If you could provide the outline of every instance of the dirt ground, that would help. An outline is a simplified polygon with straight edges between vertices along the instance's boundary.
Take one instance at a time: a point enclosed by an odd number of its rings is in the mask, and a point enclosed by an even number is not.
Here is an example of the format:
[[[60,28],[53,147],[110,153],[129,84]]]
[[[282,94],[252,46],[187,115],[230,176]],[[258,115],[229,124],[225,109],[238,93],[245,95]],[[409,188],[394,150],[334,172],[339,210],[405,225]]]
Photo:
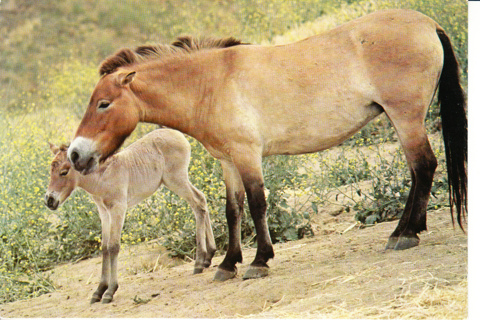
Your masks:
[[[119,272],[120,287],[111,304],[88,304],[99,279],[101,264],[100,257],[58,267],[52,274],[57,291],[33,299],[0,305],[0,317],[110,317],[243,318],[441,318],[467,318],[467,236],[457,227],[453,229],[448,209],[428,212],[428,232],[422,233],[420,246],[404,251],[383,251],[387,238],[396,226],[396,221],[384,223],[362,229],[356,224],[351,214],[343,213],[333,217],[334,211],[323,210],[314,220],[315,237],[275,245],[275,257],[270,263],[270,274],[266,278],[243,281],[241,277],[254,257],[255,248],[244,248],[244,263],[240,264],[237,278],[221,283],[212,281],[217,266],[223,257],[214,257],[213,266],[200,275],[193,275],[193,262],[176,265],[154,241],[125,249],[120,253]]]

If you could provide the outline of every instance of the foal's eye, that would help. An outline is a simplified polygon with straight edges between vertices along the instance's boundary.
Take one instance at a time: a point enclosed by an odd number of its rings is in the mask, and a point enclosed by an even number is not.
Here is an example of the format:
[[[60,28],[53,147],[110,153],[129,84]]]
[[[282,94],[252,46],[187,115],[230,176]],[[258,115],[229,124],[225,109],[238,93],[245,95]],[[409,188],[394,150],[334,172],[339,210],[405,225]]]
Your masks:
[[[68,174],[69,170],[70,169],[64,169],[60,171],[59,175],[62,176],[66,176]]]
[[[111,102],[105,101],[100,101],[98,104],[98,109],[105,109],[109,107],[110,103]]]

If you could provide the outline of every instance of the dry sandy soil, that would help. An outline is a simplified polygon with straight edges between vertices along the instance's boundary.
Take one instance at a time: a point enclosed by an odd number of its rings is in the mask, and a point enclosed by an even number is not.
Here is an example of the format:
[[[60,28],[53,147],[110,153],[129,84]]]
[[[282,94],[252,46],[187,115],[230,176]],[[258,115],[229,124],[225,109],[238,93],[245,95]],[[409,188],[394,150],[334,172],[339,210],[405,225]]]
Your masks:
[[[457,227],[453,229],[448,208],[428,212],[428,232],[422,233],[420,246],[404,251],[383,251],[387,238],[398,222],[388,222],[365,228],[358,228],[351,214],[343,213],[333,217],[334,211],[323,210],[314,220],[315,237],[275,245],[275,259],[270,262],[270,274],[267,278],[243,281],[241,277],[255,254],[255,248],[244,248],[244,263],[240,265],[238,278],[221,283],[212,281],[216,267],[224,257],[214,257],[213,266],[200,275],[192,275],[193,263],[175,264],[161,248],[154,242],[125,249],[120,253],[119,272],[120,287],[111,304],[88,304],[99,279],[101,258],[94,258],[74,264],[66,264],[55,269],[51,276],[57,288],[55,292],[33,299],[0,305],[0,317],[113,317],[252,318],[441,318],[467,318],[467,236]]]

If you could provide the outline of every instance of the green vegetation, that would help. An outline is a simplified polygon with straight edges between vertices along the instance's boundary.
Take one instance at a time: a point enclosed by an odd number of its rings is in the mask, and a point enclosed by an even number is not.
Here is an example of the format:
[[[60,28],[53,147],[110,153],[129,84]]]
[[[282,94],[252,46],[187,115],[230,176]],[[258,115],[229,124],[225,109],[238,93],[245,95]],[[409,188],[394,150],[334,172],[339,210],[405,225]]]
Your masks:
[[[411,0],[389,1],[385,0],[353,1],[326,0],[284,1],[249,0],[147,1],[134,0],[118,1],[108,0],[92,1],[70,0],[59,2],[17,0],[15,11],[1,11],[8,0],[3,0],[0,6],[0,217],[0,303],[37,296],[56,289],[43,271],[61,262],[78,260],[97,254],[100,249],[100,224],[96,208],[85,192],[78,191],[56,212],[49,211],[43,204],[43,197],[47,184],[51,157],[47,141],[68,144],[81,118],[93,87],[98,79],[96,68],[100,61],[120,47],[159,42],[169,42],[179,34],[234,36],[248,42],[269,44],[295,41],[373,11],[389,7],[412,8],[423,12],[435,19],[446,29],[451,38],[463,69],[464,88],[466,89],[467,61],[467,1]],[[268,157],[264,162],[270,231],[274,242],[298,239],[311,233],[309,218],[324,204],[334,202],[355,214],[358,220],[368,224],[394,218],[401,212],[409,187],[410,181],[401,150],[390,148],[396,135],[386,119],[381,117],[339,148],[312,155]],[[128,212],[122,238],[122,245],[130,245],[157,238],[176,255],[193,257],[194,251],[194,217],[189,207],[175,195],[164,189]],[[227,246],[227,227],[225,221],[225,188],[219,163],[212,158],[200,144],[190,139],[192,146],[190,177],[193,184],[206,194],[217,244],[221,253]],[[439,135],[434,133],[434,149],[440,163],[433,190],[435,196],[429,205],[433,208],[446,205],[445,167]],[[247,211],[243,223],[244,244],[253,244],[253,224]],[[128,144],[156,127],[142,124],[128,140]],[[429,113],[428,126],[434,132],[438,111],[435,105]],[[347,199],[341,203],[334,200],[341,197]]]

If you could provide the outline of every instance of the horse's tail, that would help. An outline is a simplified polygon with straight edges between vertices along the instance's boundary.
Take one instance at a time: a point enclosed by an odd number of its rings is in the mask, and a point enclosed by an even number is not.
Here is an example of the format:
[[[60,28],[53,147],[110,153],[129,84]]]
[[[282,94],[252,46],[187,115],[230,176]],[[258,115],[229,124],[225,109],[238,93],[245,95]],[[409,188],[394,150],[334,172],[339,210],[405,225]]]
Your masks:
[[[460,85],[459,67],[449,38],[442,29],[437,29],[437,33],[443,47],[444,55],[444,61],[443,68],[439,82],[439,89],[438,98],[440,106],[440,112],[441,116],[447,168],[449,191],[449,200],[451,208],[452,222],[454,221],[454,205],[457,213],[457,220],[463,231],[461,219],[467,211],[467,170],[466,166],[467,162],[467,122],[465,106],[465,97],[462,89]]]

